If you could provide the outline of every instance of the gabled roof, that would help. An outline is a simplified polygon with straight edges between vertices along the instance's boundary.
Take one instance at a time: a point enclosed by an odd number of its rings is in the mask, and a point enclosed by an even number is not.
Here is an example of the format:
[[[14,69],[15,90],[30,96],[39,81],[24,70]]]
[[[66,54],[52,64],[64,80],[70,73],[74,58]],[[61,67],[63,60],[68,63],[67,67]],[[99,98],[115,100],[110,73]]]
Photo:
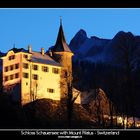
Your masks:
[[[29,51],[24,49],[24,48],[13,48],[6,53],[4,53],[0,52],[0,57],[6,56],[9,51],[13,51],[14,53],[23,52],[28,53],[28,54],[32,54],[31,59],[32,62],[40,63],[45,64],[56,66],[61,66],[60,63],[58,63],[54,60],[48,55],[46,54],[42,55],[41,52],[37,52],[33,51],[31,53],[27,52]]]
[[[13,51],[14,53],[23,52],[28,53],[28,50],[26,50],[23,48],[14,48],[16,47],[12,48],[12,49],[8,51]]]
[[[7,55],[8,53],[8,52],[13,51],[14,53],[23,52],[28,53],[28,50],[26,50],[23,48],[17,48],[13,47],[15,48],[10,49],[7,53],[4,53],[0,51],[0,57],[3,57]]]
[[[52,48],[52,51],[55,52],[71,52],[71,51],[66,42],[66,41],[63,30],[62,24],[60,21],[60,25],[58,34],[55,46]]]

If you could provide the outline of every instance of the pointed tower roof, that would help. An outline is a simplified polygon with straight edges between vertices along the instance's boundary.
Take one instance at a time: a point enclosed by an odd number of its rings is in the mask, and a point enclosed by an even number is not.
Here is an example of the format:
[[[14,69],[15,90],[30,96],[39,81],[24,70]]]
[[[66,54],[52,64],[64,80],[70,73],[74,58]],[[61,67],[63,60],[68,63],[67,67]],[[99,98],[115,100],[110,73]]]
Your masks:
[[[65,36],[64,35],[62,23],[62,19],[60,17],[60,25],[58,34],[57,38],[56,43],[52,50],[55,52],[71,52],[71,51],[66,42]]]

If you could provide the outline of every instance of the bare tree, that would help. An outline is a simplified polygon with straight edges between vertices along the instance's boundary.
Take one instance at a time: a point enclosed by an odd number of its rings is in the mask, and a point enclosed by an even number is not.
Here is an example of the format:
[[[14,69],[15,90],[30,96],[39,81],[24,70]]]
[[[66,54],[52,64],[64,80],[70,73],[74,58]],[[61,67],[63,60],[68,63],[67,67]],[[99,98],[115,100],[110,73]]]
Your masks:
[[[31,100],[34,101],[38,98],[38,94],[39,86],[37,81],[36,80],[31,83],[32,84],[31,95]]]
[[[67,116],[69,128],[71,125],[73,110],[73,105],[75,101],[79,95],[79,93],[76,93],[78,94],[74,96],[73,93],[73,85],[72,81],[73,81],[72,73],[68,72],[66,69],[62,69],[61,76],[60,86],[61,90],[61,103],[65,103],[63,104],[67,106]]]

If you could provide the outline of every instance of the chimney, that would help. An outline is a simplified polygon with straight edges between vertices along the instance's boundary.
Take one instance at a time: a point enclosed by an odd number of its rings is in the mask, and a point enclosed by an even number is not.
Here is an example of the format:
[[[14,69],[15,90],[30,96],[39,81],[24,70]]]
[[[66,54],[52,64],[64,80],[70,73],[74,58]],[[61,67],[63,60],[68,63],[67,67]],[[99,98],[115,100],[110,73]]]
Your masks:
[[[28,45],[28,52],[31,53],[32,51],[32,46],[30,45]]]
[[[52,51],[53,50],[49,49],[49,54],[52,58],[53,53],[52,55]]]
[[[45,48],[41,48],[41,54],[44,55],[45,54],[44,49]]]

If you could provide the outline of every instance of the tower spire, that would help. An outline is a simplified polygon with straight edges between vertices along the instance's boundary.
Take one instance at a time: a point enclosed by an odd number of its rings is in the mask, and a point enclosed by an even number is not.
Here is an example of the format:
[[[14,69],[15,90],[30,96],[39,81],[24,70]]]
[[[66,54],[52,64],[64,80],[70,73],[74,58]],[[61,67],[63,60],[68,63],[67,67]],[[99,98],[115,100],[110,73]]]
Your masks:
[[[71,51],[66,42],[66,41],[63,30],[62,22],[62,18],[60,15],[60,25],[58,34],[57,38],[56,43],[52,49],[53,52],[71,52]]]
[[[62,25],[62,16],[60,16],[60,25]]]

